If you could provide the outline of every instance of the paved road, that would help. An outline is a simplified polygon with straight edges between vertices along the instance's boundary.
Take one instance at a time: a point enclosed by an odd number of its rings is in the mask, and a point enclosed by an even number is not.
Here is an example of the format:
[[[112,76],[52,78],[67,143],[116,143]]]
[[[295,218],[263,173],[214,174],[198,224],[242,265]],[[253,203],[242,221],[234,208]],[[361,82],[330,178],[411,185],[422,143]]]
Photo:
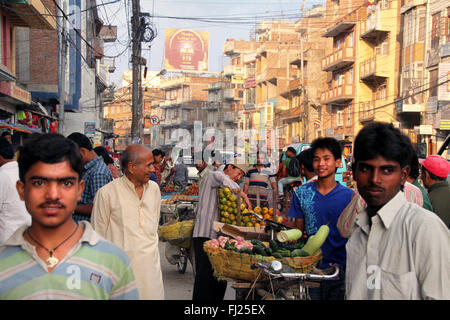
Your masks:
[[[194,281],[194,278],[191,264],[189,262],[185,274],[181,274],[179,273],[176,265],[171,265],[164,256],[164,250],[167,242],[162,242],[160,241],[159,245],[163,278],[165,293],[165,300],[191,300]],[[234,290],[228,284],[227,290],[225,296],[225,300],[234,300],[235,296]]]

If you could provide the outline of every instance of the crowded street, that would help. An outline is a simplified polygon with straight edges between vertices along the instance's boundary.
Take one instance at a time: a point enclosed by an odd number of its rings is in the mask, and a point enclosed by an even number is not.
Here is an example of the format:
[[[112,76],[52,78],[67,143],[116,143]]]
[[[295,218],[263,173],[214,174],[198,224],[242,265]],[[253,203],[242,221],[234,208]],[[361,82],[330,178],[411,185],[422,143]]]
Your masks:
[[[150,303],[144,307],[168,318],[184,317],[227,318],[258,316],[274,319],[287,315],[325,317],[321,312],[332,312],[332,318],[353,312],[352,301],[450,300],[450,2],[446,0],[195,0],[1,0],[0,12],[0,300],[118,300]],[[138,309],[122,307],[128,314]],[[286,301],[305,301],[300,306]]]

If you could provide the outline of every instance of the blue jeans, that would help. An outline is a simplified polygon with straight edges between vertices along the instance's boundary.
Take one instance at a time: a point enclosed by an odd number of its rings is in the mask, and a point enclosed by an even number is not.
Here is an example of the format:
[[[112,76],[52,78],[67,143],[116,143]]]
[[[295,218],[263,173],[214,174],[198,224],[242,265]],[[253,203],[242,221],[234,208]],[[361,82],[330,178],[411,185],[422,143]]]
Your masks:
[[[339,276],[339,280],[326,280],[321,282],[319,288],[309,288],[309,294],[312,300],[345,300],[345,271],[341,270]]]

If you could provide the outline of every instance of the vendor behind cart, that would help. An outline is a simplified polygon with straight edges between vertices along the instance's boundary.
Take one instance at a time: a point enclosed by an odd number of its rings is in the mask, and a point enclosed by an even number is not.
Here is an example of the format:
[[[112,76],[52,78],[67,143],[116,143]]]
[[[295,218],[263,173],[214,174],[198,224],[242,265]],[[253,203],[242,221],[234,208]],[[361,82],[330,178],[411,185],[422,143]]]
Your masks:
[[[276,193],[276,175],[266,166],[266,162],[268,165],[268,159],[265,153],[257,152],[257,163],[253,167],[249,169],[244,179],[244,192],[253,203],[256,203],[257,206],[261,206],[261,203],[267,206],[268,204],[268,196],[270,191],[269,184],[272,186],[272,191],[275,199]]]
[[[193,242],[196,272],[193,293],[193,300],[200,301],[209,300],[218,301],[223,300],[226,290],[227,282],[223,281],[219,281],[214,277],[212,267],[208,257],[203,248],[203,244],[207,241],[218,237],[217,233],[213,229],[213,223],[219,219],[219,214],[217,193],[217,189],[227,187],[234,193],[242,196],[247,205],[252,207],[246,195],[241,191],[237,182],[244,176],[248,169],[248,165],[239,163],[235,160],[233,164],[227,164],[223,171],[216,171],[210,174],[199,192],[199,199],[198,208],[193,233]]]

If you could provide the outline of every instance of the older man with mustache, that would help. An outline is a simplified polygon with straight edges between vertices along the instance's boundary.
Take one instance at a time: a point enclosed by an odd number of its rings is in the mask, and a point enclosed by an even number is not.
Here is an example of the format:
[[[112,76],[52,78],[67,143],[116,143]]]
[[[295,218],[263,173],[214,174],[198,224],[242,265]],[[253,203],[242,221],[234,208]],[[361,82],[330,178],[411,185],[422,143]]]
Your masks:
[[[141,298],[147,300],[164,300],[164,291],[158,246],[158,235],[157,231],[159,223],[161,197],[159,187],[155,182],[149,180],[153,169],[154,158],[151,150],[142,145],[129,145],[122,156],[122,166],[123,176],[116,179],[99,190],[94,200],[94,205],[92,215],[92,223],[96,231],[105,238],[122,248],[129,255]]]

